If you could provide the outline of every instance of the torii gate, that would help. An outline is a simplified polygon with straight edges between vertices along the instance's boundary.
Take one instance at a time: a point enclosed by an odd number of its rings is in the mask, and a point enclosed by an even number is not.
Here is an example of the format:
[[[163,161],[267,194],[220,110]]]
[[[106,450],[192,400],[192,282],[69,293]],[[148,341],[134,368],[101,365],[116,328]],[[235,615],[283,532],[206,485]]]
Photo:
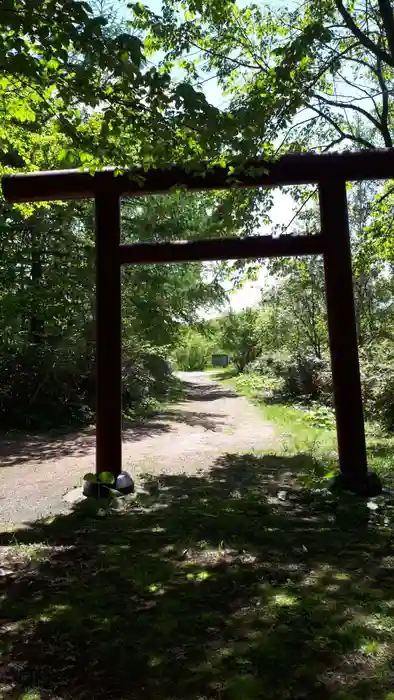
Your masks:
[[[2,177],[3,194],[8,202],[24,202],[94,198],[96,217],[96,316],[97,374],[96,472],[110,471],[117,480],[122,471],[121,410],[121,288],[120,267],[124,264],[160,264],[164,263],[321,254],[324,260],[326,298],[340,470],[337,481],[342,487],[362,496],[376,495],[382,489],[377,476],[367,468],[367,460],[354,305],[346,189],[346,181],[385,179],[394,178],[394,148],[369,151],[317,154],[290,154],[272,162],[257,159],[224,167],[202,163],[196,168],[173,166],[146,171],[139,169],[116,175],[114,169],[105,169],[92,175],[78,170],[69,170],[9,175]],[[190,190],[215,190],[233,187],[267,187],[316,183],[319,189],[321,233],[317,235],[272,237],[267,236],[175,242],[120,244],[120,197],[167,193],[171,188],[182,186]]]

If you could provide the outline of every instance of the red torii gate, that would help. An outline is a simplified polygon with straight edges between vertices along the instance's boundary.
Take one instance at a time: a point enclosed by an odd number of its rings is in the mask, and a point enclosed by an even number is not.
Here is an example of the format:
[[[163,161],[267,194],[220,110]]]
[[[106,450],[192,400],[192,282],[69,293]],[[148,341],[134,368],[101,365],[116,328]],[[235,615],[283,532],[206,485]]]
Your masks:
[[[367,468],[367,461],[354,306],[346,189],[346,181],[385,179],[394,178],[394,148],[370,151],[318,154],[290,154],[272,162],[257,159],[224,167],[203,163],[190,169],[173,165],[147,171],[140,169],[117,175],[114,169],[105,169],[92,175],[82,171],[72,170],[9,175],[2,177],[3,194],[9,202],[23,202],[95,198],[96,226],[96,322],[97,368],[96,466],[96,472],[111,471],[116,479],[122,473],[121,408],[121,291],[120,268],[122,264],[145,264],[322,254],[324,261],[326,298],[340,470],[338,481],[341,486],[361,495],[375,495],[381,491],[380,479]],[[321,234],[311,236],[259,236],[244,238],[215,239],[181,242],[120,244],[120,197],[167,193],[172,187],[183,186],[190,190],[215,190],[233,187],[267,187],[316,183],[319,189]]]

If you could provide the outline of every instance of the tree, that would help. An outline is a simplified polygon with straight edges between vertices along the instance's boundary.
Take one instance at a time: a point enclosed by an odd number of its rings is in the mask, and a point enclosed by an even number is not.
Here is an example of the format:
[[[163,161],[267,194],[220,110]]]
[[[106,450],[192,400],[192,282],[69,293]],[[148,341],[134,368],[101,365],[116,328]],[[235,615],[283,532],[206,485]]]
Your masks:
[[[221,322],[222,328],[222,346],[232,358],[235,365],[239,371],[242,371],[248,363],[255,359],[259,353],[260,349],[257,338],[256,329],[257,310],[252,308],[248,308],[237,313],[231,312],[224,316]]]
[[[63,149],[63,164],[93,167],[110,162],[120,166],[134,161],[148,165],[154,162],[178,157],[180,153],[198,154],[192,135],[193,129],[182,135],[182,130],[199,112],[198,106],[171,83],[170,74],[147,64],[143,54],[142,42],[135,33],[130,33],[124,22],[110,21],[101,12],[112,14],[112,9],[102,2],[96,3],[99,13],[82,0],[46,0],[38,4],[32,0],[5,0],[2,4],[0,22],[0,160],[6,168],[30,167],[28,142],[30,133],[35,133],[50,122],[67,137]]]
[[[227,271],[227,265],[215,265],[207,275],[207,266],[202,263],[141,266],[126,266],[123,270],[123,306],[126,318],[131,319],[134,332],[147,338],[156,345],[172,345],[179,331],[185,324],[196,323],[202,310],[220,308],[225,298],[223,284]],[[204,195],[188,194],[181,191],[169,195],[146,199],[129,199],[122,203],[122,229],[124,242],[134,242],[197,239],[226,233],[225,226],[220,218],[215,217],[216,208],[220,206],[215,195]]]
[[[0,376],[3,388],[0,411],[4,425],[33,428],[90,420],[94,409],[94,370],[95,354],[94,331],[94,230],[93,209],[89,202],[57,204],[25,211],[3,203],[0,231],[1,274],[0,279],[0,325],[2,330]],[[220,268],[208,277],[203,263],[190,265],[131,266],[124,269],[122,297],[123,317],[123,399],[125,411],[167,389],[169,377],[166,360],[182,334],[185,325],[198,321],[197,311],[203,307],[216,307],[225,297],[220,282],[226,270]],[[123,235],[125,241],[178,239],[183,235],[195,237],[206,235],[208,225],[212,225],[211,208],[216,204],[212,196],[210,209],[202,198],[176,193],[153,200],[127,200],[123,205]]]
[[[217,137],[228,152],[247,154],[287,148],[315,146],[326,149],[339,144],[372,147],[376,145],[392,146],[392,107],[390,99],[394,66],[394,14],[389,0],[358,1],[351,3],[341,0],[326,0],[318,3],[309,0],[289,9],[261,8],[254,4],[240,7],[231,0],[218,1],[194,0],[164,0],[162,15],[158,15],[137,3],[133,6],[136,19],[147,34],[146,48],[152,51],[162,50],[166,53],[162,63],[166,69],[180,65],[192,90],[193,85],[198,91],[206,80],[215,78],[227,98],[225,107],[217,121]],[[360,118],[367,133],[360,134],[357,125]]]

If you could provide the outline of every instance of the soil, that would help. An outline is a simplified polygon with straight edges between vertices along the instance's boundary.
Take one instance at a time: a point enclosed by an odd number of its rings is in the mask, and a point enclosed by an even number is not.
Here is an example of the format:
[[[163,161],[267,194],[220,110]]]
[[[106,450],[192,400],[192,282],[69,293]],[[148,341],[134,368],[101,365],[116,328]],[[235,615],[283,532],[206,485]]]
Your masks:
[[[275,444],[274,428],[263,420],[260,412],[246,398],[219,384],[207,373],[181,373],[180,377],[185,384],[185,399],[180,403],[143,422],[125,426],[123,433],[123,469],[129,473],[137,483],[140,474],[197,473],[208,470],[220,455],[266,450]],[[95,436],[92,428],[65,437],[49,439],[36,436],[5,438],[0,441],[1,478],[0,483],[0,526],[7,527],[26,525],[38,519],[68,511],[71,506],[64,501],[64,494],[81,484],[83,475],[94,470]]]

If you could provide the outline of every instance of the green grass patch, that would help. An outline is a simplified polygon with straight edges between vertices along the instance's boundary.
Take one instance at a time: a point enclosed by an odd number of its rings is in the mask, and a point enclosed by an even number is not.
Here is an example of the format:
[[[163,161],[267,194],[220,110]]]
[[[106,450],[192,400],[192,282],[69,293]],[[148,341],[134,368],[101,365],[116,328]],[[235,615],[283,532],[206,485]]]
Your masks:
[[[233,378],[238,376],[238,371],[233,365],[229,365],[229,366],[225,368],[221,368],[215,367],[208,370],[211,375],[213,379],[222,380]]]

